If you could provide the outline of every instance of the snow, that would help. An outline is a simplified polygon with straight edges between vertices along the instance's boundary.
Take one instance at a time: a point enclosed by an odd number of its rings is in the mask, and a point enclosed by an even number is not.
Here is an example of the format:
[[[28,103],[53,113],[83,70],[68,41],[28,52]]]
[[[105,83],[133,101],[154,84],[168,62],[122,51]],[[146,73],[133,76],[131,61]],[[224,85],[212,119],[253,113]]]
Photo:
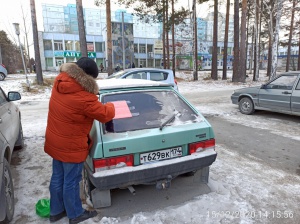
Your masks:
[[[254,157],[244,156],[236,153],[229,149],[217,144],[216,149],[218,154],[217,159],[210,168],[209,186],[211,193],[200,195],[186,202],[161,209],[150,211],[143,211],[133,214],[129,217],[121,217],[116,214],[112,217],[104,217],[98,209],[99,215],[82,223],[120,224],[151,224],[170,223],[174,224],[189,223],[202,223],[206,224],[223,223],[241,223],[245,224],[258,223],[300,223],[299,209],[300,199],[300,177],[279,169],[274,169],[267,164]],[[47,107],[51,91],[50,87],[44,86],[41,91],[26,92],[24,75],[12,75],[0,83],[4,91],[20,91],[22,99],[16,102],[22,113],[22,121],[26,147],[14,153],[18,155],[13,158],[12,165],[15,170],[14,177],[16,202],[13,223],[44,223],[49,221],[36,215],[35,208],[38,199],[49,198],[49,181],[51,173],[51,159],[43,150],[44,139],[47,117]],[[283,123],[274,118],[268,119],[260,118],[252,119],[239,113],[236,105],[232,105],[229,100],[214,106],[208,101],[195,106],[205,115],[221,116],[233,122],[247,126],[269,130],[278,135],[282,135],[292,139],[300,140],[300,124],[293,122]],[[243,87],[259,85],[265,82],[266,78],[262,74],[259,82],[252,82],[249,77],[246,83],[235,84],[229,81],[223,80],[214,81],[201,78],[209,75],[203,72],[199,81],[191,81],[192,76],[179,71],[176,75],[181,79],[178,84],[179,90],[183,95],[192,93],[197,90],[202,92],[232,90]],[[58,74],[49,72],[44,74],[44,79],[53,77]],[[60,224],[68,222],[67,217],[56,223]],[[276,128],[280,122],[280,130]],[[34,76],[29,74],[30,79]],[[106,77],[103,74],[100,78]],[[284,219],[284,215],[289,216]]]

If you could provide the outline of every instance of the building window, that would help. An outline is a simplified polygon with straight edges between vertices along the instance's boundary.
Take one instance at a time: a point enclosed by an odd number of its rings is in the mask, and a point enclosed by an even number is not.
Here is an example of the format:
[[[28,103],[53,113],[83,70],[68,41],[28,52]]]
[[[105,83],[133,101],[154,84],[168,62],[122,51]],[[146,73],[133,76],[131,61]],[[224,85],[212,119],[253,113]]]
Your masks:
[[[147,48],[147,52],[150,53],[148,52],[153,52],[153,45],[149,45],[148,43]]]
[[[138,53],[138,45],[136,44],[134,44],[134,53]]]
[[[54,50],[63,50],[63,45],[62,41],[60,41],[54,40]]]
[[[139,53],[146,53],[146,48],[145,44],[140,44],[139,47]]]
[[[71,50],[72,52],[73,48],[73,41],[65,41],[65,50]]]
[[[103,48],[102,45],[103,47],[103,42],[95,42],[95,51],[98,52],[103,52]]]
[[[52,41],[50,40],[44,40],[44,50],[52,50]]]
[[[80,42],[79,41],[75,41],[75,51],[80,51]]]
[[[45,58],[46,66],[47,67],[53,67],[53,59],[51,58]]]

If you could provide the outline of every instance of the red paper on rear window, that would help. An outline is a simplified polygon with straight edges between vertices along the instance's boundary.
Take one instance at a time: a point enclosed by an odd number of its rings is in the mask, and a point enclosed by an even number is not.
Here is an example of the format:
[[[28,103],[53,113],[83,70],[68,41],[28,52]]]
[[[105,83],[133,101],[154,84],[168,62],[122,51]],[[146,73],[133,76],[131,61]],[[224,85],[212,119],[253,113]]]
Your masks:
[[[115,108],[115,115],[114,119],[127,118],[132,117],[132,115],[128,106],[125,100],[123,101],[113,101],[112,103],[114,104]]]

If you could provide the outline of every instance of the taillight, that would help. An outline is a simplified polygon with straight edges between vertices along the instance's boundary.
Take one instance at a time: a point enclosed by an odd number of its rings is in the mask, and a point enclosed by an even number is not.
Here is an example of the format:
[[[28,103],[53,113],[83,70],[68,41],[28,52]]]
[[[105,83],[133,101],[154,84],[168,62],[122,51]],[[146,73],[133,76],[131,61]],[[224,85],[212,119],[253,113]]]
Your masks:
[[[189,144],[189,154],[193,154],[194,153],[203,151],[209,148],[215,148],[215,139],[212,139],[208,140],[200,142],[193,143]]]
[[[4,64],[0,64],[5,68],[6,68]]]
[[[93,160],[94,170],[96,172],[103,170],[113,169],[115,168],[119,168],[127,166],[133,166],[134,162],[133,155],[126,155],[124,156],[114,157],[102,159],[95,159]]]
[[[176,85],[178,85],[177,82],[176,78],[174,81]]]

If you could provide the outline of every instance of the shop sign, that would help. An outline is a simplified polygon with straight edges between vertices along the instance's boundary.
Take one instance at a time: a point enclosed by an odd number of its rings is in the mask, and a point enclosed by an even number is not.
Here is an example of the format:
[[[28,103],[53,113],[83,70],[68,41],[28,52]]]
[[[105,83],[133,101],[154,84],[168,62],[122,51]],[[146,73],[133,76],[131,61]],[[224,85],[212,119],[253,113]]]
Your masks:
[[[88,52],[88,57],[91,58],[96,58],[96,52]]]
[[[156,40],[154,44],[154,53],[157,54],[163,54],[163,42],[160,40]]]
[[[65,51],[63,52],[57,52],[53,53],[55,54],[55,57],[62,57],[71,58],[69,57],[75,58],[73,57],[78,58],[80,58],[82,56],[81,52],[69,51]],[[88,57],[91,58],[96,58],[96,52],[88,52]]]
[[[65,58],[69,57],[73,57],[80,58],[81,57],[81,53],[80,52],[68,51],[64,51],[64,57],[67,57]]]

